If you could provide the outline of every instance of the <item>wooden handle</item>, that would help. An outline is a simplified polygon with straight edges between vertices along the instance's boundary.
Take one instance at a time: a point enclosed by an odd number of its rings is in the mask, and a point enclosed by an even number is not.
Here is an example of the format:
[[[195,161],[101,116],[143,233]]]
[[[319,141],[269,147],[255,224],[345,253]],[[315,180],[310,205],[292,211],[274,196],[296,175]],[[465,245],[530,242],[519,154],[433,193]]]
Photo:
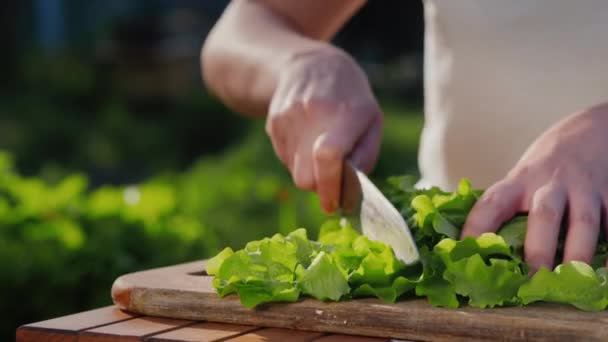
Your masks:
[[[359,212],[362,196],[361,186],[357,174],[356,168],[347,160],[343,162],[342,169],[342,180],[340,202],[340,209],[342,214],[348,215],[352,215]]]

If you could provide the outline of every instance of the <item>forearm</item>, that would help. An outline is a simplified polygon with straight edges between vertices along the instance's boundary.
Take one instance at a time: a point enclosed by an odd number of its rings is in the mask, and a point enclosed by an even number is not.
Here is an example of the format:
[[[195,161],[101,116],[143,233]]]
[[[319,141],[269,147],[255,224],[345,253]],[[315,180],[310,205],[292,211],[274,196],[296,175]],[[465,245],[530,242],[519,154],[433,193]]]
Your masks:
[[[240,113],[253,116],[262,116],[266,114],[269,102],[276,86],[281,68],[285,63],[299,54],[314,51],[325,51],[336,49],[323,40],[331,37],[337,28],[331,28],[317,32],[305,32],[292,21],[264,5],[254,1],[240,0],[231,3],[206,40],[201,55],[201,62],[204,79],[209,89],[229,106]]]

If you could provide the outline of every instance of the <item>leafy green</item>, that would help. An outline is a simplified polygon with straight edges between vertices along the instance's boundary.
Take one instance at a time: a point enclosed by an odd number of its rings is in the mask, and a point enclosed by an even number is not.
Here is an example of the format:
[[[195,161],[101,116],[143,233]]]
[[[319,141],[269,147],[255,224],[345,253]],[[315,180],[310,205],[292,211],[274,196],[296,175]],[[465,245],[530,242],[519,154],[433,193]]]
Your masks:
[[[207,261],[206,270],[208,275],[216,275],[219,271],[220,266],[222,265],[227,258],[234,254],[233,250],[229,247],[227,247],[219,253],[214,257]]]
[[[525,284],[520,288],[518,294],[524,304],[531,303],[537,301],[543,301],[570,304],[580,309],[588,311],[595,311],[604,310],[608,304],[608,293],[607,274],[605,268],[600,268],[594,271],[592,267],[584,263],[576,261],[571,262],[557,266],[553,272],[550,271],[543,267]]]
[[[416,295],[421,296],[426,296],[431,305],[452,308],[457,308],[459,304],[454,288],[453,284],[443,277],[446,269],[445,264],[439,255],[430,251],[426,248],[421,250],[421,254],[423,266],[423,271],[420,282],[416,286]]]
[[[299,290],[294,282],[294,273],[298,260],[299,242],[293,242],[306,233],[303,229],[295,231],[286,237],[279,234],[259,241],[253,241],[247,244],[244,249],[234,252],[226,249],[209,261],[207,268],[207,273],[216,275],[213,284],[221,296],[236,292],[245,307],[254,307],[260,304],[273,301],[296,301],[299,297]],[[314,249],[310,247],[311,254]]]
[[[415,190],[409,177],[395,177],[388,180],[391,187],[385,191],[395,206],[399,209],[410,227],[420,250],[421,264],[407,266],[396,258],[391,247],[361,235],[345,220],[328,220],[320,229],[318,241],[309,241],[305,229],[298,229],[285,237],[277,234],[271,238],[251,242],[242,250],[234,252],[227,248],[208,262],[208,273],[216,275],[214,285],[221,296],[236,292],[245,306],[252,307],[270,301],[296,301],[300,295],[307,295],[322,300],[337,300],[362,297],[376,297],[387,302],[394,302],[407,293],[426,297],[432,305],[456,309],[463,301],[474,307],[487,308],[511,305],[524,305],[538,301],[542,301],[570,304],[580,309],[591,311],[604,310],[608,304],[608,272],[602,266],[608,253],[608,243],[599,244],[592,266],[576,261],[557,266],[553,272],[543,268],[530,278],[528,274],[529,268],[523,261],[523,250],[528,216],[521,214],[504,223],[498,233],[486,233],[476,238],[469,237],[458,240],[467,216],[482,192],[473,189],[467,179],[461,181],[456,192],[450,193],[437,188]]]
[[[391,248],[380,242],[371,241],[354,230],[347,221],[332,220],[325,223],[320,231],[319,241],[309,241],[305,229],[299,229],[286,236],[277,234],[271,238],[249,242],[244,249],[234,252],[230,249],[225,249],[207,263],[207,273],[216,276],[212,283],[221,297],[236,292],[244,306],[253,307],[268,302],[297,300],[300,294],[311,296],[320,300],[337,300],[347,297],[374,296],[386,301],[393,302],[400,296],[409,290],[413,289],[416,281],[404,277],[401,272],[407,267],[396,258]],[[336,241],[336,244],[326,244],[327,241]]]
[[[434,249],[444,262],[446,268],[443,278],[453,285],[455,293],[469,298],[469,304],[478,307],[490,307],[518,302],[516,296],[520,285],[526,280],[526,276],[518,261],[511,258],[511,252],[508,246],[500,236],[490,233],[486,233],[475,239],[468,237],[461,241],[446,239],[440,242]]]
[[[296,280],[302,293],[310,295],[320,300],[332,300],[336,301],[350,292],[347,276],[343,270],[339,266],[337,262],[329,255],[322,250],[314,259],[308,268],[306,268],[300,264],[296,270]]]
[[[353,290],[352,297],[377,297],[386,302],[395,302],[400,296],[414,288],[417,282],[416,280],[411,280],[403,276],[399,276],[393,280],[392,284],[384,286],[378,286],[367,283],[365,283]]]

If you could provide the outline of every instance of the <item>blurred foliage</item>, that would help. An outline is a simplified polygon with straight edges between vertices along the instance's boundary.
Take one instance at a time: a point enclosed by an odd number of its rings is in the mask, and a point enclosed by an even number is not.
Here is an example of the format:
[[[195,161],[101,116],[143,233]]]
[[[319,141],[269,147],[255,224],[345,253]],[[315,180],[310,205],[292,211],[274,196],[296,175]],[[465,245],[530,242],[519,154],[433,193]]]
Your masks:
[[[131,96],[122,86],[123,78],[115,73],[112,66],[87,63],[74,56],[64,55],[53,58],[31,55],[23,58],[20,69],[21,79],[15,85],[15,94],[0,94],[0,147],[12,151],[20,170],[26,174],[35,174],[42,168],[78,169],[88,173],[94,184],[117,183],[135,180],[150,176],[159,171],[186,167],[199,155],[217,152],[245,133],[248,124],[197,87],[177,98],[163,95]]]

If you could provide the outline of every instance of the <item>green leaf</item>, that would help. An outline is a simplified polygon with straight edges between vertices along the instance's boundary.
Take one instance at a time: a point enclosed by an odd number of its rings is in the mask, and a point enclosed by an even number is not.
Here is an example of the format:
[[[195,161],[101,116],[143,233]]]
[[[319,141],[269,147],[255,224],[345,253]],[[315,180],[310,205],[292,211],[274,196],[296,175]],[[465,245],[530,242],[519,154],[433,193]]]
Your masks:
[[[458,187],[457,192],[460,196],[466,196],[472,193],[472,186],[470,180],[466,178],[463,178],[459,183]]]
[[[298,289],[294,286],[292,284],[280,282],[270,282],[252,279],[244,282],[237,282],[235,285],[237,291],[241,302],[245,307],[252,308],[264,303],[273,302],[294,302],[298,300],[300,293]]]
[[[349,222],[344,219],[340,220],[329,220],[322,225],[320,229],[318,241],[324,244],[330,244],[336,246],[350,246],[355,239],[361,234],[354,229],[353,229]]]
[[[490,265],[487,265],[479,253],[474,255],[449,264],[444,274],[444,278],[453,284],[455,292],[459,295],[469,297],[469,304],[473,306],[482,308],[489,307],[500,306],[517,302],[517,292],[520,286],[527,278],[521,271],[516,262],[499,259],[489,259]]]
[[[432,223],[433,227],[435,231],[446,236],[450,238],[455,239],[460,235],[460,230],[452,224],[445,218],[439,213],[435,213]]]
[[[418,281],[413,281],[402,276],[398,276],[389,286],[376,286],[366,283],[355,289],[352,293],[353,297],[376,297],[384,301],[384,302],[393,303],[402,295],[415,287]]]
[[[320,300],[326,300],[328,299],[336,301],[350,292],[347,277],[334,260],[329,255],[322,251],[317,255],[308,268],[304,269],[301,265],[296,270],[296,278],[302,293],[310,295]]]
[[[213,275],[217,274],[221,266],[225,260],[233,254],[234,254],[233,250],[229,247],[227,247],[219,253],[214,257],[207,261],[206,267],[206,271],[208,275]]]
[[[354,241],[353,246],[354,252],[363,257],[358,268],[351,274],[350,279],[351,283],[356,284],[361,284],[368,283],[375,286],[385,286],[390,284],[395,273],[405,268],[405,265],[395,257],[394,253],[390,247],[380,242],[369,240],[366,236],[361,236]]]
[[[302,264],[306,267],[310,264],[312,255],[319,247],[312,244],[308,239],[306,229],[301,228],[292,232],[286,237],[286,241],[290,242],[294,244],[296,248],[296,258],[298,263]]]
[[[571,262],[557,266],[553,272],[550,271],[543,267],[526,283],[519,290],[518,295],[524,304],[540,301],[570,304],[580,309],[588,311],[595,311],[604,310],[608,304],[608,286],[606,280],[606,268],[601,268],[595,271],[588,265],[584,263],[576,261]]]
[[[491,233],[486,233],[475,239],[468,237],[461,241],[457,241],[450,239],[444,239],[434,247],[434,251],[441,259],[445,268],[442,278],[451,284],[455,293],[462,296],[469,297],[469,302],[472,306],[485,307],[515,303],[518,288],[526,279],[518,261],[511,259],[511,252],[509,247],[501,237]]]
[[[432,305],[441,307],[456,308],[459,306],[459,302],[456,296],[453,285],[443,277],[445,266],[441,259],[438,255],[431,252],[422,253],[421,249],[421,259],[424,264],[422,278],[416,286],[416,295],[421,296],[426,296],[428,300]]]
[[[426,195],[419,195],[414,197],[411,203],[412,207],[416,210],[416,215],[415,213],[414,218],[419,227],[423,227],[428,217],[432,217],[431,215],[435,213],[436,209],[430,197]]]
[[[517,216],[512,219],[504,224],[499,231],[498,234],[504,239],[506,243],[512,247],[514,251],[522,251],[527,228],[527,216]]]

